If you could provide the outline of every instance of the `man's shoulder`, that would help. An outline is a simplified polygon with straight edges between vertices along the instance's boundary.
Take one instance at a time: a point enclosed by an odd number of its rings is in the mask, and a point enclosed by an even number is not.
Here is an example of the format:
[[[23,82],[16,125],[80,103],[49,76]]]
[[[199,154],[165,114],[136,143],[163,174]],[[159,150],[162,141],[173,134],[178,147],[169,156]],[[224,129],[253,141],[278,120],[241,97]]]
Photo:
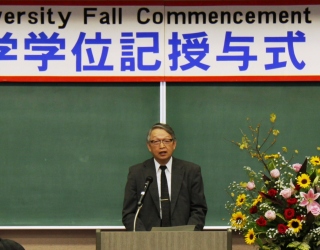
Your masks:
[[[153,158],[149,158],[151,159],[148,159],[143,162],[135,164],[130,167],[131,170],[134,170],[143,168],[147,166],[154,165],[154,161]]]
[[[198,164],[188,161],[180,159],[173,157],[173,164],[179,166],[183,166],[189,168],[200,168],[200,166]]]

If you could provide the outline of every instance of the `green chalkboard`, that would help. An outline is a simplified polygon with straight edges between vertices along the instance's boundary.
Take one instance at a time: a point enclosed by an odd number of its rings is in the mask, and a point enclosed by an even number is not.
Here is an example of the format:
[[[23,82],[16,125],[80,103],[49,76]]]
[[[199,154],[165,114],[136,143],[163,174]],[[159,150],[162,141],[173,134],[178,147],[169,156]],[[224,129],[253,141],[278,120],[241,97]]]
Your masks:
[[[150,156],[145,144],[146,133],[151,125],[159,121],[159,83],[128,84],[112,83],[95,85],[91,84],[37,84],[33,85],[23,83],[0,86],[0,221],[0,226],[121,226],[121,213],[124,189],[128,171],[128,167],[145,159]]]
[[[198,163],[202,168],[208,205],[207,226],[228,226],[229,215],[223,206],[230,197],[225,190],[231,181],[248,181],[242,166],[250,166],[257,169],[262,168],[260,164],[227,140],[236,140],[241,141],[240,129],[247,130],[247,117],[251,118],[253,125],[262,124],[262,131],[270,128],[269,115],[276,112],[277,118],[276,125],[280,132],[277,143],[274,147],[274,152],[280,152],[283,145],[291,152],[297,148],[300,152],[293,160],[302,163],[305,156],[319,154],[315,147],[320,146],[319,131],[320,117],[319,113],[320,101],[320,88],[319,83],[261,83],[257,84],[249,83],[207,83],[167,83],[167,121],[175,130],[177,138],[177,148],[174,156]]]
[[[0,212],[0,226],[122,226],[121,217],[123,194],[129,166],[151,157],[145,146],[146,132],[152,124],[159,121],[160,112],[159,99],[159,83],[127,84],[122,83],[92,84],[22,84],[0,85],[0,168],[1,173],[0,190],[1,197]],[[227,226],[229,217],[223,206],[229,197],[225,190],[229,183],[233,181],[247,180],[242,166],[261,167],[258,163],[228,141],[241,139],[240,129],[246,129],[246,118],[250,117],[254,125],[262,121],[262,129],[269,129],[269,115],[274,112],[278,115],[277,126],[281,133],[274,150],[279,152],[282,146],[286,146],[289,150],[299,149],[299,153],[294,160],[299,163],[308,155],[317,154],[316,147],[320,145],[318,137],[319,127],[320,85],[308,83],[167,83],[166,93],[167,101],[167,121],[175,130],[178,140],[175,156],[180,158],[198,163],[202,168],[206,195],[209,209],[206,226]]]

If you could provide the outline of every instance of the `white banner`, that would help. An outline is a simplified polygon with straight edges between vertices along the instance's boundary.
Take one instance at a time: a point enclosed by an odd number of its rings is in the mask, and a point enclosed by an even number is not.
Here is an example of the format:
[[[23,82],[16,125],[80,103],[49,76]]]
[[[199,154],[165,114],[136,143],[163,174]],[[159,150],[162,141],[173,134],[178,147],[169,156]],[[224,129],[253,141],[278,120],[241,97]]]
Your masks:
[[[208,80],[218,77],[225,77],[232,79],[236,77],[279,77],[287,76],[294,77],[320,77],[320,31],[320,5],[266,6],[145,6],[0,6],[0,79],[21,76],[28,77],[61,77],[63,81],[70,77],[99,77],[103,80],[112,77],[118,78],[135,77],[147,82],[155,77],[171,80],[192,77],[203,77]]]

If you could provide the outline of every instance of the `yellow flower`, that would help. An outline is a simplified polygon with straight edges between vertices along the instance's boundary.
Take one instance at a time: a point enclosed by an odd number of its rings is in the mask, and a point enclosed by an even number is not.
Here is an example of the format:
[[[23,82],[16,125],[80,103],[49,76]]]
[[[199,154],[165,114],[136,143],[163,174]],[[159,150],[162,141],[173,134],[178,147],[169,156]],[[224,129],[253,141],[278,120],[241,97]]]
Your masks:
[[[251,157],[254,158],[258,158],[259,155],[256,153],[254,153],[250,152]]]
[[[240,184],[239,184],[242,188],[246,188],[247,187],[247,183],[245,182],[240,182]]]
[[[246,199],[246,195],[245,194],[241,194],[237,197],[236,204],[237,206],[241,206],[245,201]]]
[[[287,148],[286,147],[282,147],[282,151],[284,152],[288,152]]]
[[[314,166],[319,166],[320,164],[320,158],[317,156],[312,156],[310,160],[311,164]]]
[[[266,160],[272,158],[272,156],[270,155],[265,155],[264,157]]]
[[[317,147],[317,150],[320,150],[320,147]]]
[[[302,224],[300,220],[296,219],[292,219],[288,222],[287,226],[295,233],[298,233],[302,228]]]
[[[245,236],[245,242],[249,245],[253,244],[255,242],[256,238],[255,234],[253,229],[251,227],[251,230],[250,228]]]
[[[270,120],[273,124],[274,123],[276,119],[276,115],[273,113],[271,114],[270,115]]]
[[[252,206],[256,206],[259,202],[262,202],[262,196],[259,194],[258,196],[254,201],[252,205]]]
[[[275,130],[274,128],[273,133],[273,135],[276,136],[281,132],[279,130]]]
[[[248,148],[248,144],[247,143],[244,143],[240,144],[239,148],[240,146],[240,149],[247,149]]]
[[[301,175],[297,177],[297,184],[302,188],[308,188],[310,186],[311,182],[309,175],[305,174],[301,174]]]
[[[297,150],[293,151],[297,154],[300,152]]]
[[[246,136],[243,136],[242,139],[242,143],[239,143],[240,150],[241,149],[247,149],[248,147],[248,142],[250,142]]]
[[[246,216],[241,213],[243,212],[235,212],[237,213],[233,213],[230,221],[231,221],[232,228],[233,227],[239,229],[243,228],[245,226],[246,222]]]
[[[279,158],[279,155],[277,154],[272,154],[270,155],[266,155],[263,157],[267,160],[268,159],[276,158]]]

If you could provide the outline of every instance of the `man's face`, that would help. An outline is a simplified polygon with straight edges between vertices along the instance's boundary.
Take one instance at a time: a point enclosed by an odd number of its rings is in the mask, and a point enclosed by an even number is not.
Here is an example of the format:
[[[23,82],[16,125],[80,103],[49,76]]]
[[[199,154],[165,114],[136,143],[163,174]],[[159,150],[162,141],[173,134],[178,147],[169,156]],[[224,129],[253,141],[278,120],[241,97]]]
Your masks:
[[[164,130],[162,129],[153,129],[150,135],[150,140],[147,144],[147,146],[149,150],[157,161],[159,164],[164,165],[168,162],[172,155],[176,147],[176,141],[169,141],[172,140],[172,139],[171,135]],[[158,142],[159,145],[155,145],[151,142]],[[159,143],[160,140],[160,145]]]

